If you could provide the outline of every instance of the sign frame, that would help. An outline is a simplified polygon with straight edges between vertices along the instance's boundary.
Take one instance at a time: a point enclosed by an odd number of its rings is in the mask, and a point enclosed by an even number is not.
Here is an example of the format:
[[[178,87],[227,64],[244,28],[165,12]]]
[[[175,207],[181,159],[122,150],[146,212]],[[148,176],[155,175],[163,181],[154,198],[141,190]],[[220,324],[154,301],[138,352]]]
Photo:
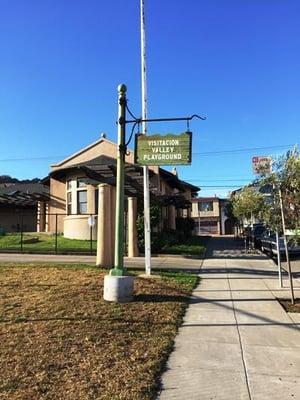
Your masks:
[[[252,166],[253,172],[255,175],[259,175],[268,174],[272,172],[272,164],[273,160],[271,156],[253,156],[252,159]]]
[[[179,165],[177,166],[191,165],[192,161],[192,131],[186,131],[179,134],[174,134],[170,133],[163,135],[157,134],[147,135],[140,133],[135,134],[134,159],[135,164],[143,166],[172,166]],[[140,138],[144,141],[166,141],[179,140],[177,139],[184,136],[188,136],[188,151],[187,155],[183,158],[177,159],[163,159],[161,158],[156,160],[144,161],[139,156],[139,151],[138,147],[139,139]],[[170,149],[180,145],[167,145],[162,144],[160,148],[168,148]],[[158,151],[154,153],[161,154],[174,154],[174,149],[170,152]],[[155,148],[159,149],[158,145],[153,145],[152,148],[149,144],[149,150]],[[182,154],[182,151],[176,154]]]

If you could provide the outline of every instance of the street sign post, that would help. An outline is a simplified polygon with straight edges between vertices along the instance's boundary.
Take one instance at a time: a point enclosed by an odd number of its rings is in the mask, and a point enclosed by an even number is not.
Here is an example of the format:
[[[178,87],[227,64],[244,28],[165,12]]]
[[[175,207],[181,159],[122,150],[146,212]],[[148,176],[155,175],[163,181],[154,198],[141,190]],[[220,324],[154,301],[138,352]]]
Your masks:
[[[137,134],[135,137],[135,163],[142,165],[154,166],[157,165],[191,165],[192,132],[185,132],[178,135],[173,134],[161,135],[149,135]]]
[[[253,157],[252,158],[252,163],[253,171],[255,174],[262,175],[266,174],[271,173],[272,169],[272,157],[266,156],[255,156]]]

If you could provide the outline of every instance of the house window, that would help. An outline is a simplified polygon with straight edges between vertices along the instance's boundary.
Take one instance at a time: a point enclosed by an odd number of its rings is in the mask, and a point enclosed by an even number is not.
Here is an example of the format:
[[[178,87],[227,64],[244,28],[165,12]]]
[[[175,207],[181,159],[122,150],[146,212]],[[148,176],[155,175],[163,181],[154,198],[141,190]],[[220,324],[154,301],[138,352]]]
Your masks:
[[[81,191],[77,191],[77,210],[78,214],[86,214],[87,212],[87,191],[85,190],[79,190]]]
[[[71,192],[67,192],[67,213],[68,215],[72,214],[72,192],[70,191]]]
[[[206,202],[199,202],[198,204],[198,208],[200,212],[206,212],[213,211],[213,203],[212,201],[208,201]]]
[[[87,192],[86,188],[88,180],[84,177],[79,177],[81,178],[76,178],[67,180],[66,185],[66,207],[67,215],[76,214],[87,214]]]
[[[86,187],[87,183],[87,179],[85,178],[78,178],[77,181],[77,188],[82,188]]]

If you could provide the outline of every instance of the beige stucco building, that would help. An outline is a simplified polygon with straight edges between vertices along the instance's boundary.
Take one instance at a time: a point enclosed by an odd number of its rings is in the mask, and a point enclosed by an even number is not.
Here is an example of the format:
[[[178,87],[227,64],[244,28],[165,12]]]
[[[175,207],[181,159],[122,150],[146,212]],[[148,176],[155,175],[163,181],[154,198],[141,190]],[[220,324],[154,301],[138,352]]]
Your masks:
[[[105,264],[111,264],[114,242],[115,204],[116,167],[117,145],[104,137],[58,163],[51,166],[51,171],[47,180],[50,187],[50,198],[47,210],[47,229],[51,232],[60,231],[66,238],[83,239],[89,239],[92,234],[93,239],[102,240],[105,251]],[[197,194],[199,188],[179,179],[176,170],[170,172],[158,167],[149,167],[150,183],[150,190],[152,198],[158,199],[161,205],[161,219],[157,229],[176,229],[176,217],[191,217],[192,198]],[[128,244],[128,255],[137,255],[137,236],[136,232],[137,204],[138,199],[143,197],[143,171],[141,167],[134,164],[134,154],[131,150],[126,153],[125,177],[126,213],[126,224]]]

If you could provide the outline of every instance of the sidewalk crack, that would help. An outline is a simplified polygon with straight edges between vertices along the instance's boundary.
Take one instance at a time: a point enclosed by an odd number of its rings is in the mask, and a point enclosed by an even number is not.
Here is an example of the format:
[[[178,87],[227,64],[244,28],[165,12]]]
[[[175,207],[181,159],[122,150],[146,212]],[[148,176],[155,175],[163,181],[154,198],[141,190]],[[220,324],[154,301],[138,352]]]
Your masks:
[[[234,316],[235,322],[239,340],[239,343],[241,354],[243,366],[246,383],[249,399],[250,400],[252,400],[251,393],[250,389],[248,376],[247,372],[246,365],[242,343],[241,336],[237,319],[236,314],[236,312],[232,295],[232,291],[230,283],[230,280],[228,276],[228,274],[226,271],[226,276],[228,284],[230,291],[230,297],[232,304],[232,308]],[[227,271],[227,260],[225,260],[225,265]]]

